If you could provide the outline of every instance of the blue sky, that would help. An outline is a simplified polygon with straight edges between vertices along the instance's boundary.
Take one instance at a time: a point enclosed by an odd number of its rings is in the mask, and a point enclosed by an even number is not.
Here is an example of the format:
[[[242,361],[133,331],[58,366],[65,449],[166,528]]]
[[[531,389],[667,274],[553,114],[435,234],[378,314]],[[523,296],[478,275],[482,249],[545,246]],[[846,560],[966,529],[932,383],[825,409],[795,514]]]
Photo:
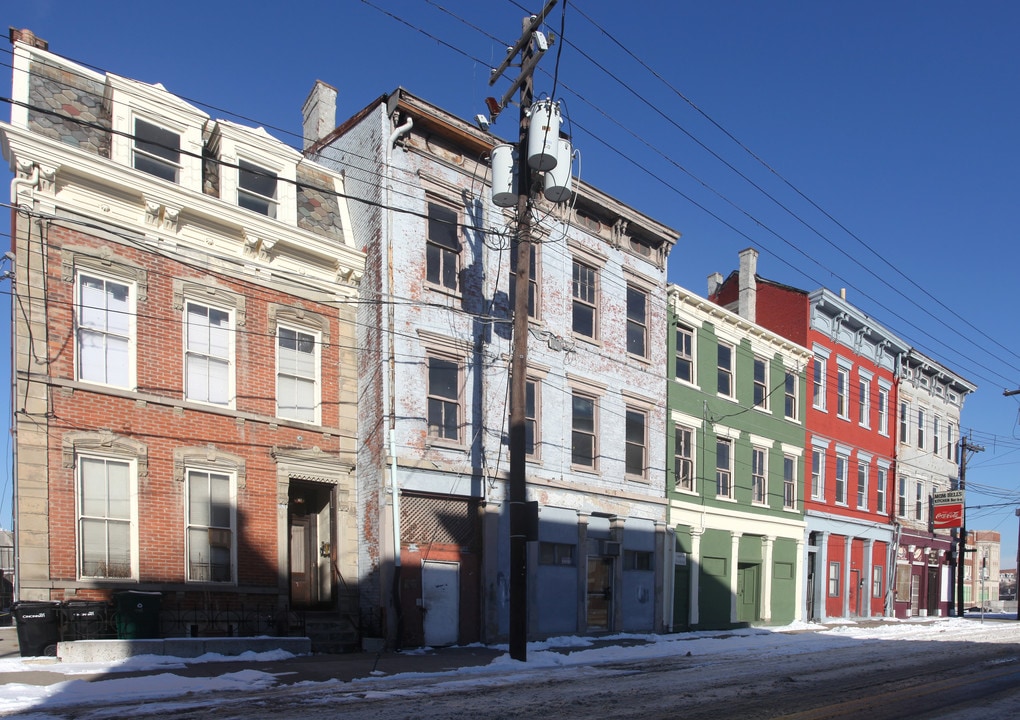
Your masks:
[[[1003,567],[1014,565],[1020,497],[1020,401],[1002,390],[1020,388],[1020,356],[1015,287],[1020,265],[1019,171],[1020,5],[1010,2],[913,1],[836,3],[734,1],[613,3],[606,0],[560,1],[546,28],[563,37],[541,61],[535,93],[561,98],[583,179],[683,234],[670,259],[669,280],[704,294],[708,274],[734,270],[740,248],[758,247],[760,275],[803,288],[847,289],[847,298],[892,331],[980,386],[965,404],[963,425],[985,449],[968,464],[968,526],[1003,533]],[[525,7],[510,0],[352,0],[294,5],[255,0],[242,5],[181,0],[172,7],[118,0],[95,4],[37,0],[6,8],[5,26],[28,27],[50,42],[50,50],[100,69],[165,86],[216,116],[265,127],[280,139],[298,145],[302,103],[316,78],[339,88],[338,121],[400,86],[466,119],[484,111],[483,97],[506,90],[488,85],[489,73],[519,35]],[[10,527],[10,462],[0,469],[0,526]],[[491,128],[497,135],[514,138],[517,112],[513,107]],[[9,321],[9,284],[0,284],[0,318]],[[10,53],[3,50],[2,87],[9,98]],[[0,376],[9,378],[7,351],[0,357]],[[3,217],[0,242],[8,244],[9,223]],[[3,432],[0,451],[9,456],[9,433]]]

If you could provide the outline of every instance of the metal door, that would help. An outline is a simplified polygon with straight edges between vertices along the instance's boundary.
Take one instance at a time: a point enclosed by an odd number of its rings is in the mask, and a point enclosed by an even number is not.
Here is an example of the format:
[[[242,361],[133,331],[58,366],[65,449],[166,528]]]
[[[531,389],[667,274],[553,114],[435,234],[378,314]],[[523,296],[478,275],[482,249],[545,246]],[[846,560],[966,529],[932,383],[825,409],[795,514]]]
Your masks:
[[[450,562],[425,561],[422,566],[422,602],[424,641],[426,645],[435,647],[455,644],[458,640],[459,622],[459,564]]]
[[[587,631],[604,631],[611,630],[611,623],[613,615],[613,558],[597,556],[588,558],[586,611]]]

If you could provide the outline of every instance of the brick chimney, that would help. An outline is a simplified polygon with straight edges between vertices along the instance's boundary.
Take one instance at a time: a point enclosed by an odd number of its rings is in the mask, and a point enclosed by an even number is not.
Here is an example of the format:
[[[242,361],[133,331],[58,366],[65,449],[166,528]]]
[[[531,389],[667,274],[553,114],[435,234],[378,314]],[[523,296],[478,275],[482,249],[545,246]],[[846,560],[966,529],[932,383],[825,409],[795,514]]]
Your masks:
[[[302,109],[303,119],[303,149],[306,149],[335,129],[336,104],[338,92],[335,88],[320,80],[316,80],[315,84],[304,104]]]
[[[43,50],[48,50],[48,42],[38,37],[29,29],[18,29],[13,27],[9,27],[9,39],[12,45],[16,42],[21,42],[24,44]]]
[[[739,252],[739,289],[738,314],[743,318],[751,322],[756,322],[756,267],[759,253],[754,248],[747,248]]]

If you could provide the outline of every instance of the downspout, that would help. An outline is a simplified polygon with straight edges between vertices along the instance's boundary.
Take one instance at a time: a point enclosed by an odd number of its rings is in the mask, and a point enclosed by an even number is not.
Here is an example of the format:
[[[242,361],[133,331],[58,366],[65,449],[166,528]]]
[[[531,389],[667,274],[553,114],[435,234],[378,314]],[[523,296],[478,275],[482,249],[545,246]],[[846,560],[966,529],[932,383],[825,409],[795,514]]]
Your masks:
[[[19,188],[23,186],[28,187],[33,189],[39,186],[39,168],[36,164],[31,164],[32,169],[29,177],[25,178],[15,177],[11,182],[11,203],[17,207],[18,201],[17,197]]]
[[[403,633],[403,619],[400,592],[401,558],[401,546],[399,492],[397,473],[396,419],[395,400],[395,310],[393,302],[387,302],[388,352],[388,385],[389,445],[391,458],[390,481],[394,563],[393,571],[392,598],[397,625],[396,629],[395,646],[399,649]],[[390,206],[392,190],[392,150],[399,138],[408,133],[413,126],[413,119],[409,117],[403,124],[395,128],[389,136],[386,149],[386,175],[385,196],[383,206],[387,219],[386,227],[387,269],[386,294],[393,296],[393,249],[392,236],[393,214],[385,209]]]

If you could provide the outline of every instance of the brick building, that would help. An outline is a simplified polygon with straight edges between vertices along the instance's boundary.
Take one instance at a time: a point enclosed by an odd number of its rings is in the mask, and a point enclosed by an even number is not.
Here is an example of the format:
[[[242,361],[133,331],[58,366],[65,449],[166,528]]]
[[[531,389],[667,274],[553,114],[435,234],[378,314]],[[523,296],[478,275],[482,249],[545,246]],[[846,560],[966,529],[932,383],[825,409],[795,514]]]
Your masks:
[[[263,131],[212,118],[160,86],[100,73],[52,54],[29,31],[15,32],[12,122],[0,124],[4,155],[15,171],[12,239],[15,261],[15,500],[17,593],[21,600],[105,599],[125,589],[160,592],[163,599],[162,632],[166,635],[266,632],[269,617],[285,618],[284,609],[332,611],[339,642],[354,642],[357,618],[339,616],[357,606],[356,574],[355,467],[357,373],[353,306],[365,258],[354,246],[341,176],[309,161]]]

